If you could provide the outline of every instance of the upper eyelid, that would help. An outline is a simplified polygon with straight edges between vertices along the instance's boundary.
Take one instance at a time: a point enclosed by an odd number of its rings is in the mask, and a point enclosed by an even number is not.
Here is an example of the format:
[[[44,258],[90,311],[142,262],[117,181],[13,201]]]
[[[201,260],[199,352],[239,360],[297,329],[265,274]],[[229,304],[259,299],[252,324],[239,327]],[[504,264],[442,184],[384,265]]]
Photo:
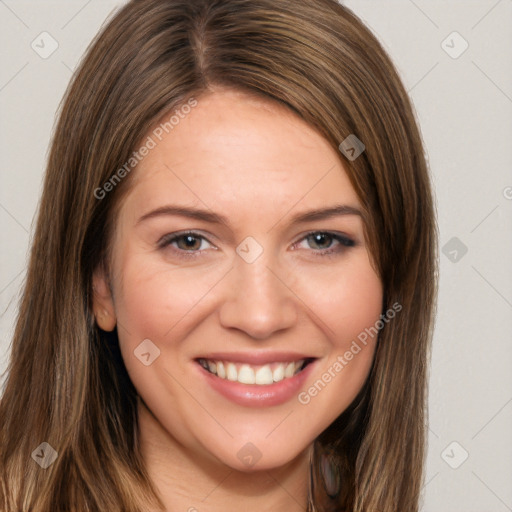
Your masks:
[[[209,244],[216,245],[211,242],[207,236],[197,231],[186,230],[184,231],[172,233],[169,233],[163,236],[158,240],[157,245],[169,243],[174,241],[179,238],[187,235],[191,235],[197,238],[205,239]]]
[[[299,238],[294,244],[296,244],[306,239],[310,236],[317,234],[323,234],[330,235],[332,238],[340,243],[340,239],[348,241],[354,245],[358,244],[355,238],[346,234],[332,231],[327,231],[318,230],[312,231],[307,233]]]
[[[341,243],[337,237],[344,238],[354,244],[352,245],[357,245],[357,240],[352,236],[340,232],[327,230],[317,230],[308,231],[300,235],[300,236],[293,244],[297,244],[310,236],[318,233],[331,235],[336,242]],[[170,244],[180,237],[189,235],[206,240],[209,243],[215,246],[205,235],[198,231],[186,230],[165,235],[158,241],[158,245]],[[182,251],[185,252],[201,252],[199,251]],[[321,250],[316,251],[320,252]]]

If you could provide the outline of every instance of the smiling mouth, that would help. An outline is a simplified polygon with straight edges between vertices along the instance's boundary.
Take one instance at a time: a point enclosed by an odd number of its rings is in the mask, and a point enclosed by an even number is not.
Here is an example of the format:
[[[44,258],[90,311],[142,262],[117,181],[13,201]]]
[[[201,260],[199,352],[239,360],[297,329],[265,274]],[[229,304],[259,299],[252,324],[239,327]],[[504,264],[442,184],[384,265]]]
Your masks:
[[[275,362],[262,365],[255,365],[244,363],[240,363],[229,361],[213,360],[202,358],[195,360],[208,372],[222,379],[243,384],[265,385],[269,385],[292,377],[303,371],[306,366],[312,362],[315,358],[309,358],[286,362]]]

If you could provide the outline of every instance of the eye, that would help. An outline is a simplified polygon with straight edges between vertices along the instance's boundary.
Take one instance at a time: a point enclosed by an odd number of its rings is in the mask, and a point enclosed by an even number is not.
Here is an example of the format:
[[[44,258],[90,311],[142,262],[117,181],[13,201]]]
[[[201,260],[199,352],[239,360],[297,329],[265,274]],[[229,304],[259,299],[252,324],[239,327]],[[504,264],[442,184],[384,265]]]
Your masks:
[[[335,256],[342,253],[348,248],[356,245],[354,241],[345,235],[338,233],[318,231],[309,233],[294,245],[294,249],[299,248],[304,249],[300,245],[306,242],[314,251],[315,256]],[[207,244],[212,248],[217,249],[205,237],[198,233],[189,231],[189,232],[176,233],[168,234],[161,238],[158,244],[159,249],[170,248],[179,257],[187,258],[199,256],[201,252],[209,248],[204,246],[203,242]]]
[[[203,241],[215,248],[204,236],[194,232],[186,232],[184,233],[175,233],[166,235],[159,240],[158,247],[161,248],[171,247],[176,254],[181,257],[193,257],[208,248],[203,246]]]
[[[300,246],[300,243],[306,242],[310,247],[313,246],[314,252],[316,255],[321,256],[335,255],[344,252],[348,247],[352,247],[355,245],[355,241],[344,235],[337,233],[318,231],[309,233],[295,246]]]

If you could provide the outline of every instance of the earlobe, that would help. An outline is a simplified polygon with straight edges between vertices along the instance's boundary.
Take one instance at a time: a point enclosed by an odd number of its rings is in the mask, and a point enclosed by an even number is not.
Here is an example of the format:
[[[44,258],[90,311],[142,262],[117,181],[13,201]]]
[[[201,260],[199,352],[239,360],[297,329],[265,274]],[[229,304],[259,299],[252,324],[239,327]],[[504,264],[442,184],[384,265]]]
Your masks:
[[[116,318],[114,304],[111,291],[107,280],[105,274],[101,269],[97,269],[93,275],[92,289],[93,291],[93,310],[97,325],[104,331],[112,331],[116,325]]]

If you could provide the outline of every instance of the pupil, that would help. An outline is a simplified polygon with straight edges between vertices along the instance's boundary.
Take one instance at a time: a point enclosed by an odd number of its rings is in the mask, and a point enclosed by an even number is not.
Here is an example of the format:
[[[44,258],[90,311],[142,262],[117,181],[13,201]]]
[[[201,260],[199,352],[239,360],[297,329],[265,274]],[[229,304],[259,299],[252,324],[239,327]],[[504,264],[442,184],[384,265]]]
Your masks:
[[[316,234],[318,235],[313,235],[314,241],[315,239],[315,244],[320,245],[322,245],[322,239],[325,244],[326,238],[328,242],[330,237],[326,234]],[[327,246],[330,244],[328,243],[327,244]]]
[[[193,246],[197,244],[197,239],[193,236],[189,235],[185,235],[182,239],[183,240],[185,240],[185,244],[187,248],[196,248]]]

